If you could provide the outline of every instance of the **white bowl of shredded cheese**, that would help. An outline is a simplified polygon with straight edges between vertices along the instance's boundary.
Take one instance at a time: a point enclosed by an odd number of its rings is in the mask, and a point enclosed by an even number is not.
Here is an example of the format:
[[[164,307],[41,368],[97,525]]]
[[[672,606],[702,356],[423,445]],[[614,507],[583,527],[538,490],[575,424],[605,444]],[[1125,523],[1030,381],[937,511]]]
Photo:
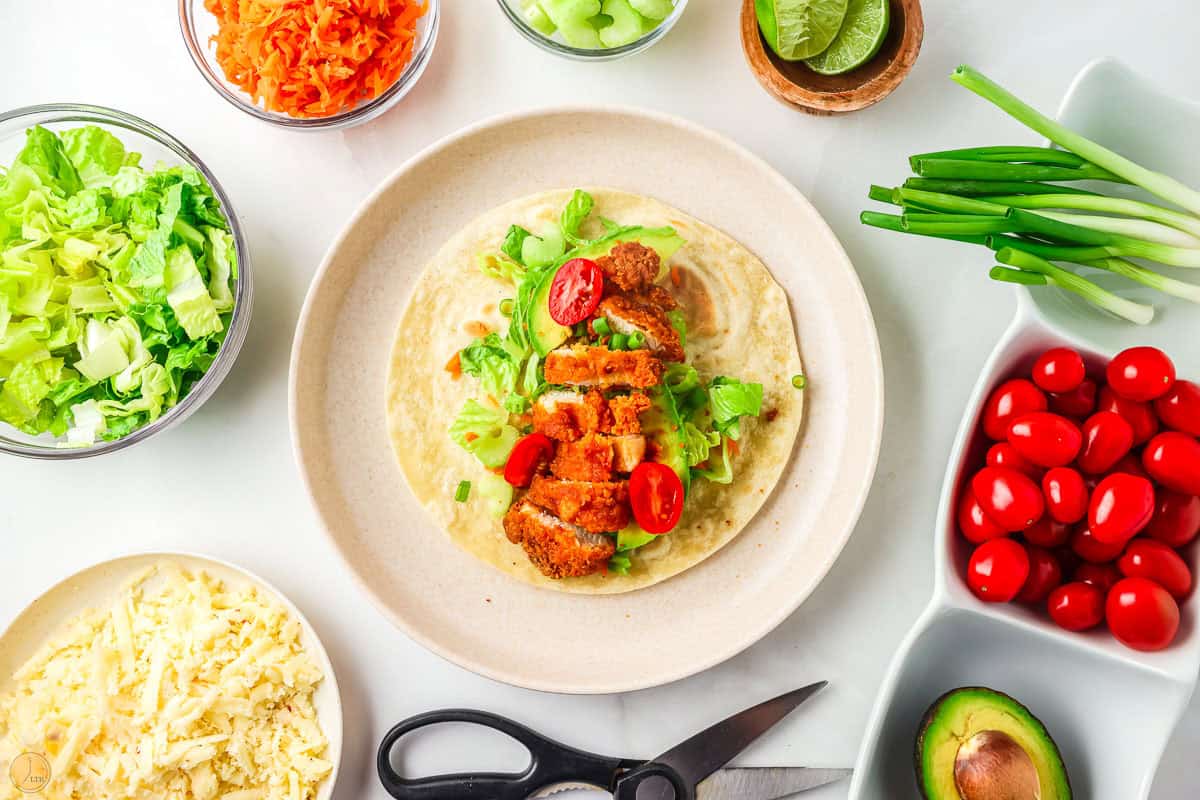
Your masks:
[[[95,565],[60,582],[31,604],[0,636],[0,800],[35,796],[44,800],[323,800],[330,798],[341,758],[342,706],[332,666],[311,625],[287,599],[258,577],[227,563],[194,555],[155,553],[125,557]]]

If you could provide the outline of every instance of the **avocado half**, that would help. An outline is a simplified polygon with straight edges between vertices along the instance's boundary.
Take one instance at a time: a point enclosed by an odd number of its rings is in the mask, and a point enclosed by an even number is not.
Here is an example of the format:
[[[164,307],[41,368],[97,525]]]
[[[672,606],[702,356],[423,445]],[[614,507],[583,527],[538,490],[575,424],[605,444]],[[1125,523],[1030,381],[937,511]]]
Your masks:
[[[920,725],[915,747],[915,768],[918,785],[925,800],[1071,800],[1072,793],[1067,772],[1057,745],[1041,721],[1018,701],[1004,693],[982,687],[964,687],[947,692],[930,707]]]

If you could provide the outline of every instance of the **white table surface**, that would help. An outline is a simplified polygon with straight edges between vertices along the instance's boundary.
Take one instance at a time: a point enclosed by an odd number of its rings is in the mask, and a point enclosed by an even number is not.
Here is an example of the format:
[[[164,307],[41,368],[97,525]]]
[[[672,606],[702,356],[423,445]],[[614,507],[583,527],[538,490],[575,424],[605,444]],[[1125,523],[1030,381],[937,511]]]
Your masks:
[[[575,745],[608,753],[651,756],[727,713],[810,680],[830,678],[833,687],[742,758],[743,765],[852,764],[878,686],[898,643],[928,599],[932,577],[931,530],[944,463],[965,400],[980,366],[1014,310],[1009,292],[988,282],[985,261],[955,258],[955,249],[864,229],[856,222],[870,182],[893,183],[904,176],[906,154],[945,147],[1030,141],[1030,135],[946,78],[955,65],[967,60],[1045,109],[1054,110],[1074,74],[1095,56],[1115,55],[1171,89],[1194,96],[1200,5],[1193,0],[1052,0],[925,0],[925,49],[908,82],[880,106],[835,120],[788,111],[761,90],[744,64],[737,32],[737,0],[695,0],[674,31],[651,51],[623,62],[582,66],[543,53],[517,36],[490,0],[446,0],[440,42],[423,80],[401,104],[379,120],[346,132],[294,133],[263,125],[227,106],[200,78],[181,43],[173,3],[166,0],[8,0],[2,4],[5,74],[0,107],[73,100],[113,106],[147,118],[182,138],[214,170],[233,199],[251,242],[256,295],[253,324],[240,360],[216,396],[184,426],[129,451],[73,464],[0,459],[0,524],[6,578],[0,582],[0,625],[58,578],[96,561],[133,551],[180,548],[225,558],[264,575],[306,612],[328,647],[341,684],[347,734],[337,800],[386,798],[374,775],[374,747],[390,724],[415,712],[447,706],[479,707],[508,714]],[[626,103],[678,114],[722,132],[765,158],[807,194],[841,237],[867,288],[882,340],[888,400],[882,458],[864,517],[830,575],[801,609],[764,641],[727,663],[677,684],[621,697],[571,697],[538,694],[493,683],[439,660],[396,631],[360,592],[316,524],[292,460],[286,409],[287,364],[293,330],[306,287],[329,242],[363,197],[406,158],[437,139],[483,117],[524,108],[585,102]],[[1153,800],[1193,800],[1200,782],[1193,754],[1200,748],[1200,703],[1193,703],[1162,765]],[[513,766],[511,750],[486,739],[438,736],[419,743],[423,764],[498,767]],[[845,797],[845,785],[810,793],[812,800]]]

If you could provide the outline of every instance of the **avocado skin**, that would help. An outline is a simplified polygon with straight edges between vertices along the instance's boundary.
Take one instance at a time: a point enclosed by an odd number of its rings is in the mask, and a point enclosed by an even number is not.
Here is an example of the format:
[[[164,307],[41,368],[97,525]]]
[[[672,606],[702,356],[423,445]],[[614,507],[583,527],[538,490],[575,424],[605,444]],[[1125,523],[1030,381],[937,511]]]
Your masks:
[[[1056,768],[1056,777],[1060,779],[1059,792],[1047,796],[1042,800],[1072,800],[1073,796],[1067,771],[1060,752],[1056,743],[1043,723],[1028,708],[1011,696],[999,691],[979,686],[967,686],[950,690],[937,699],[926,712],[919,726],[914,749],[914,770],[919,792],[924,800],[961,800],[957,790],[948,795],[943,792],[930,793],[927,788],[933,777],[925,774],[923,755],[931,728],[954,701],[969,700],[981,706],[996,705],[1024,719],[1029,731],[1037,741],[1047,761]],[[973,730],[967,734],[967,738],[980,731]],[[949,786],[955,785],[951,774]],[[1046,776],[1040,775],[1044,784]]]

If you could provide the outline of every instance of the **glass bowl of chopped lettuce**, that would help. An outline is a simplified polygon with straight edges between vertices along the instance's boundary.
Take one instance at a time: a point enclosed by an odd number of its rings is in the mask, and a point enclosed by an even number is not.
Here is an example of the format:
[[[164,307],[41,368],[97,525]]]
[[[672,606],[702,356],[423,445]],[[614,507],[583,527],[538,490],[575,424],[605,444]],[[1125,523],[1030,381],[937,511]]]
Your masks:
[[[587,61],[603,61],[619,59],[645,50],[665,36],[677,22],[687,6],[687,0],[498,0],[502,11],[524,37],[540,47],[563,57]]]
[[[229,371],[244,340],[251,310],[251,285],[244,238],[225,194],[212,174],[188,148],[161,129],[126,113],[94,106],[59,104],[28,107],[0,114],[0,362],[0,452],[43,459],[89,457],[126,448],[182,421],[208,398]]]

